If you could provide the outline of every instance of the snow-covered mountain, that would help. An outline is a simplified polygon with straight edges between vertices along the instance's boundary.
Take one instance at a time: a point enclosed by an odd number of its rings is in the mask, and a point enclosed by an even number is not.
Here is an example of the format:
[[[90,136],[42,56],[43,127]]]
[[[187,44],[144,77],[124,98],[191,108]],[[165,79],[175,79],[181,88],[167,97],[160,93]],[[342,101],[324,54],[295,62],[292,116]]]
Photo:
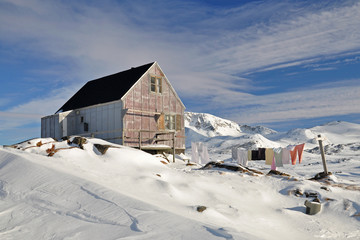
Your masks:
[[[243,135],[242,131],[239,125],[232,121],[220,118],[210,114],[202,113],[185,112],[185,127],[193,131],[194,132],[207,137],[222,136],[239,136]]]
[[[197,141],[206,142],[210,150],[211,151],[219,153],[230,153],[232,147],[235,146],[242,147],[248,149],[262,147],[277,147],[281,145],[267,138],[266,136],[274,136],[278,133],[271,129],[261,126],[256,126],[254,127],[246,125],[240,125],[230,120],[225,119],[206,113],[201,113],[185,112],[186,144],[187,148],[191,148],[191,142]]]
[[[230,147],[237,145],[245,148],[281,146],[291,143],[304,142],[309,145],[304,153],[302,164],[286,165],[279,170],[290,176],[276,176],[266,175],[271,168],[262,161],[249,161],[249,167],[258,173],[235,172],[218,168],[201,170],[199,165],[189,165],[178,156],[175,163],[169,162],[163,157],[150,155],[139,150],[117,145],[98,139],[89,138],[79,142],[72,138],[68,141],[56,141],[50,138],[34,139],[11,146],[0,146],[0,239],[174,239],[359,239],[360,235],[360,130],[360,125],[343,122],[335,122],[308,129],[297,129],[284,133],[277,133],[262,127],[246,127],[206,114],[187,113],[187,141],[203,140],[209,147],[211,160],[223,160],[229,164],[236,165],[231,160]],[[320,155],[313,138],[320,133],[327,139],[325,150],[328,168],[334,174],[324,182],[307,180],[323,170]],[[304,200],[312,200],[316,196],[322,204],[322,210],[314,216],[305,214]]]
[[[255,149],[261,147],[275,147],[291,145],[295,144],[306,143],[306,150],[314,152],[318,152],[318,142],[315,138],[320,134],[324,139],[323,143],[327,152],[330,153],[340,151],[345,148],[355,149],[360,140],[360,125],[358,124],[341,121],[332,122],[319,126],[307,129],[298,128],[290,130],[284,134],[263,126],[256,126],[240,125],[232,121],[209,114],[205,113],[201,113],[185,112],[185,124],[187,137],[186,144],[187,148],[191,148],[191,141],[199,141],[206,142],[210,150],[216,153],[230,153],[232,147],[236,146],[248,149]]]
[[[267,128],[263,126],[257,126],[239,125],[238,123],[209,114],[203,113],[185,112],[185,127],[197,133],[208,137],[221,136],[241,136],[245,134],[243,133],[258,134],[265,135],[276,134],[277,132],[271,129]]]

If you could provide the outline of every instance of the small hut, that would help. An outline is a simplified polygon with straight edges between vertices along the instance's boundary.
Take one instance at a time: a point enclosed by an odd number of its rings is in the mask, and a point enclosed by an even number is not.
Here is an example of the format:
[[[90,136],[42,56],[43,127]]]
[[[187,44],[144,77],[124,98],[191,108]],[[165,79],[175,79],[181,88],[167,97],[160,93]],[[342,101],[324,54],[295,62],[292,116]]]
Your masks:
[[[41,137],[50,137],[58,139],[68,136],[75,135],[100,138],[115,143],[138,148],[149,151],[172,151],[180,153],[185,151],[184,105],[167,78],[157,62],[147,64],[97,79],[88,82],[65,103],[54,115],[46,116],[41,119]]]

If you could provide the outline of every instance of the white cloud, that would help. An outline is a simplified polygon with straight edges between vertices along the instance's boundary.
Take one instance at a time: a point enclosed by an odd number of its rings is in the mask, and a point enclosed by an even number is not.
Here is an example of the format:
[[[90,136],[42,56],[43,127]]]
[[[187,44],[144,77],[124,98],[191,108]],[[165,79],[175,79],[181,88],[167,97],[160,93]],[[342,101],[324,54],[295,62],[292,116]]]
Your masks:
[[[73,90],[67,89],[58,89],[53,91],[46,97],[33,99],[28,102],[4,111],[0,111],[0,131],[12,129],[25,125],[36,123],[39,123],[41,118],[42,117],[53,114],[69,99],[72,94],[74,94]]]
[[[223,114],[240,123],[263,123],[280,122],[292,120],[307,119],[313,118],[351,114],[360,112],[360,86],[349,85],[351,86],[336,87],[321,89],[304,89],[300,91],[256,96],[252,96],[245,100],[241,95],[241,103],[234,106],[231,113],[225,111]],[[247,104],[254,107],[244,108]],[[232,102],[240,102],[236,100]],[[239,110],[235,110],[237,106]]]
[[[318,91],[306,91],[256,96],[242,92],[252,88],[259,88],[258,84],[244,77],[247,73],[315,63],[324,58],[339,56],[360,50],[360,3],[356,2],[337,3],[332,7],[313,4],[286,2],[277,3],[255,2],[231,9],[210,9],[197,3],[188,4],[181,1],[161,2],[162,7],[157,9],[155,16],[151,15],[153,8],[160,1],[148,1],[142,5],[131,1],[122,2],[110,1],[94,2],[90,4],[72,2],[65,4],[61,2],[30,0],[18,0],[0,2],[0,41],[41,58],[56,59],[74,66],[68,74],[81,81],[67,84],[66,88],[73,94],[82,82],[157,60],[180,95],[204,104],[203,109],[223,109],[228,112],[237,107],[254,105],[254,109],[248,109],[246,116],[230,115],[248,123],[321,116],[329,114],[347,113],[360,110],[355,106],[352,111],[346,104],[353,104],[357,100],[355,88],[344,88],[339,92],[331,88]],[[24,124],[23,120],[11,114],[29,113],[26,118],[35,120],[39,115],[52,114],[72,94],[68,94],[36,98],[24,104],[7,111],[2,116],[8,120],[3,127],[14,127]],[[318,99],[312,95],[320,94],[327,102],[320,109],[317,104]],[[329,96],[340,93],[344,94],[336,101],[332,100]]]

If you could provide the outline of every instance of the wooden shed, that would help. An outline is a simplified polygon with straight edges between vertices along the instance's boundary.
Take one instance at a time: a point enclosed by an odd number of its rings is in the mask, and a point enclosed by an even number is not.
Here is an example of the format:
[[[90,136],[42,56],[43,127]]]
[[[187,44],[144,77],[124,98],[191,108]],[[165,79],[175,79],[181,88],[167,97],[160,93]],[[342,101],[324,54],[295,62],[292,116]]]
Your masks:
[[[115,143],[151,151],[167,151],[171,150],[180,153],[185,151],[184,105],[157,62],[154,62],[94,80],[88,82],[53,115],[41,118],[41,137],[50,137],[58,139],[68,136],[76,135],[100,138]]]

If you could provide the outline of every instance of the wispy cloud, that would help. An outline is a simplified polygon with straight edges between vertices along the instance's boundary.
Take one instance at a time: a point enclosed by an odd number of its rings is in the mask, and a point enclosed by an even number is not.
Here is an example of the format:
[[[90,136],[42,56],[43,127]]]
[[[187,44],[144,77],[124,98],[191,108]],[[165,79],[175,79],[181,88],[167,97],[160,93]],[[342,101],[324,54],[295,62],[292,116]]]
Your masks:
[[[251,96],[245,99],[241,96],[240,98],[242,104],[235,105],[231,112],[229,110],[225,110],[224,114],[240,123],[264,123],[279,122],[302,119],[307,119],[321,117],[345,115],[360,112],[360,86],[348,85],[350,86],[336,87],[332,87],[324,89],[304,89],[300,91],[273,94],[258,96]],[[252,104],[249,108],[245,106]]]
[[[260,86],[249,77],[249,73],[285,68],[291,66],[303,66],[317,63],[323,59],[358,52],[360,48],[360,3],[356,1],[334,1],[330,3],[312,2],[251,2],[236,8],[228,9],[223,8],[215,9],[196,2],[182,1],[135,1],[117,1],[107,0],[100,3],[83,1],[74,2],[27,0],[2,0],[0,4],[0,43],[13,47],[23,54],[45,59],[56,59],[69,67],[64,78],[78,81],[74,82],[66,81],[58,88],[67,88],[67,93],[35,98],[14,108],[3,111],[3,116],[10,121],[17,119],[15,115],[11,116],[6,114],[24,112],[45,115],[53,112],[86,81],[145,63],[157,60],[181,97],[203,104],[203,109],[223,109],[223,113],[231,117],[248,122],[280,121],[286,119],[313,117],[354,111],[341,104],[355,104],[358,88],[343,88],[338,91],[331,87],[316,92],[312,90],[261,96],[257,96],[247,93],[249,89]],[[228,113],[243,105],[256,107],[247,109],[246,117]],[[326,104],[320,108],[317,104],[319,93]],[[342,92],[339,101],[332,100],[329,96]],[[34,73],[47,71],[46,67],[31,70]],[[54,89],[54,94],[64,89]],[[5,127],[17,126],[5,123]],[[267,112],[266,108],[278,109]],[[330,66],[317,66],[323,69]],[[17,125],[24,124],[19,120]],[[356,106],[352,109],[359,111]]]
[[[51,92],[48,96],[41,98],[37,98],[30,100],[30,101],[2,111],[0,111],[0,131],[5,130],[13,129],[21,126],[40,122],[41,117],[53,114],[64,103],[64,99],[68,99],[72,94],[72,90],[64,88],[66,89],[58,89]]]

